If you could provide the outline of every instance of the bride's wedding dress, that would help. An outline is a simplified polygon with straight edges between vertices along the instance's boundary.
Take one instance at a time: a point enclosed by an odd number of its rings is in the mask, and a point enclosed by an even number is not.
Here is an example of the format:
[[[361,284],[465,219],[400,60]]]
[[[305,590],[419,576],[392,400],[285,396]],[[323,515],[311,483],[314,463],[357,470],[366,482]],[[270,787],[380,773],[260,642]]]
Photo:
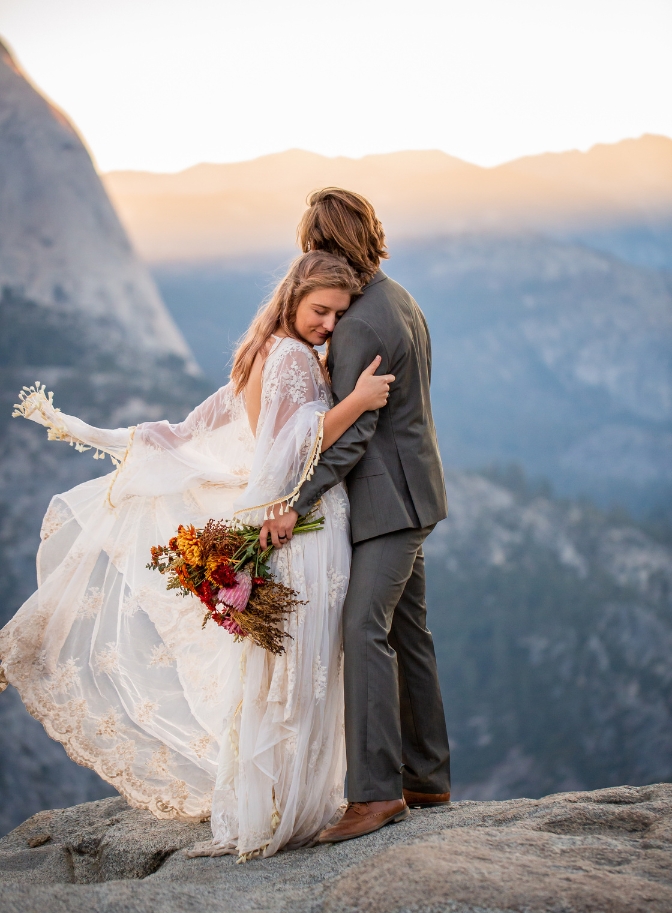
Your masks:
[[[179,425],[155,422],[109,432],[56,411],[40,390],[26,397],[23,413],[49,427],[51,437],[97,448],[117,460],[117,470],[53,498],[43,523],[37,563],[39,587],[0,633],[1,669],[31,712],[77,763],[93,768],[134,806],[151,810],[158,817],[212,818],[213,851],[271,855],[280,848],[303,845],[325,826],[342,803],[345,771],[341,671],[341,610],[349,574],[350,553],[348,503],[344,488],[336,485],[319,503],[325,529],[297,536],[272,556],[272,572],[306,602],[286,619],[286,653],[275,656],[247,641],[240,643],[212,622],[201,628],[205,609],[195,597],[184,598],[165,588],[166,579],[146,568],[152,545],[169,542],[179,524],[203,526],[208,519],[231,519],[237,510],[248,521],[260,524],[270,502],[293,497],[320,455],[323,415],[331,406],[330,392],[313,353],[299,341],[285,337],[275,341],[264,367],[261,412],[255,439],[250,429],[243,395],[235,396],[231,384],[218,390]]]

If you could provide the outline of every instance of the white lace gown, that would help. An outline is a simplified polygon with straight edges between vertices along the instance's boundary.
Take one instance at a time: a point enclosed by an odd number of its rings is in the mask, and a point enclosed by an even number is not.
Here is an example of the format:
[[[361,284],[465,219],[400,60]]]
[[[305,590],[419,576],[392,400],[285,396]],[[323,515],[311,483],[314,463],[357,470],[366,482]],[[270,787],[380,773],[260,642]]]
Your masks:
[[[134,429],[101,430],[54,410],[41,392],[27,398],[34,418],[49,427],[51,437],[96,447],[120,461],[116,472],[55,496],[44,519],[38,561],[38,588],[0,633],[0,660],[7,680],[17,688],[26,706],[76,762],[94,769],[134,806],[151,810],[158,818],[212,818],[213,851],[271,855],[281,848],[305,845],[332,818],[342,802],[345,767],[341,667],[341,611],[348,580],[350,556],[348,501],[343,486],[334,487],[319,503],[325,529],[298,536],[272,556],[272,571],[306,602],[286,619],[286,653],[276,657],[247,641],[241,643],[211,622],[202,630],[203,606],[194,596],[185,598],[165,589],[166,579],[146,568],[152,544],[167,543],[181,523],[203,526],[209,518],[230,519],[236,510],[260,525],[268,503],[296,492],[319,456],[323,415],[331,405],[330,393],[312,351],[297,339],[276,340],[263,370],[262,408],[256,438],[250,432],[244,401],[229,385],[216,392],[180,424],[147,423]]]

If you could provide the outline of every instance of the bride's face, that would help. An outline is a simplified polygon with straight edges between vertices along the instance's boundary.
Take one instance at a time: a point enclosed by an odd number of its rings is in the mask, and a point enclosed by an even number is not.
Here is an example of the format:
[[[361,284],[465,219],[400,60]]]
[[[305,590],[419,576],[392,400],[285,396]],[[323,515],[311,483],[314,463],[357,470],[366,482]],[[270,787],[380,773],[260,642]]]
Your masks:
[[[350,305],[351,294],[343,289],[319,288],[305,295],[301,300],[297,308],[295,319],[295,331],[300,338],[314,346],[319,346],[325,343],[332,333],[337,322]]]

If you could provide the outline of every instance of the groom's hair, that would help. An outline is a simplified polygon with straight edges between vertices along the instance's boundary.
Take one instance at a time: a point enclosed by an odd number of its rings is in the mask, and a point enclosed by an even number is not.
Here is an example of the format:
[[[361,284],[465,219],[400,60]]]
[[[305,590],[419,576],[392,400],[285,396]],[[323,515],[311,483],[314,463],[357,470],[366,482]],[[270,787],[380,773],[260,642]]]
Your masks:
[[[323,250],[345,258],[363,282],[368,282],[377,272],[381,260],[389,257],[385,244],[385,234],[371,203],[359,194],[336,187],[327,187],[312,194],[308,200],[309,207],[304,214],[297,229],[297,235],[300,247],[305,252],[312,250]]]

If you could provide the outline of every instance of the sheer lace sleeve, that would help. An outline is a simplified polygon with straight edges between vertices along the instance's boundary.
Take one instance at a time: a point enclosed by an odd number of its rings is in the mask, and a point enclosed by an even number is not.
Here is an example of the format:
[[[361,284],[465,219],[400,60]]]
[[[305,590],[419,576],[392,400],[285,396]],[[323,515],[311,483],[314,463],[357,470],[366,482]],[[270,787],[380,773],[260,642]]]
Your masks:
[[[14,413],[47,426],[49,439],[69,442],[79,450],[96,449],[96,458],[107,452],[118,468],[109,488],[114,487],[115,501],[129,495],[154,496],[182,492],[195,485],[205,483],[237,487],[241,486],[239,434],[228,435],[228,425],[241,419],[241,398],[235,396],[231,384],[214,393],[192,411],[183,422],[174,425],[166,421],[144,423],[135,427],[111,430],[93,427],[75,417],[61,412],[53,405],[53,394],[46,392],[43,386],[25,388]]]
[[[230,384],[219,389],[193,410],[181,423],[173,424],[166,421],[148,422],[138,426],[136,435],[149,445],[166,450],[175,450],[201,438],[206,434],[222,428],[234,419],[240,417],[240,411]]]
[[[53,393],[47,393],[45,386],[38,383],[32,387],[24,387],[19,396],[20,401],[15,406],[14,417],[22,416],[47,428],[49,440],[58,440],[70,443],[80,451],[95,449],[94,458],[99,459],[108,453],[115,464],[121,463],[132,436],[132,428],[102,429],[89,425],[76,417],[61,412],[53,403]]]
[[[191,412],[183,422],[174,425],[166,421],[143,423],[134,428],[110,430],[92,427],[75,417],[60,413],[43,387],[26,389],[15,413],[47,426],[50,439],[68,441],[81,450],[95,446],[98,459],[102,452],[110,454],[117,467],[108,489],[108,504],[113,507],[129,496],[155,497],[183,492],[201,484],[239,488],[249,479],[246,490],[235,504],[237,514],[249,522],[261,523],[281,501],[292,504],[320,458],[324,415],[330,406],[329,394],[314,352],[297,340],[285,338],[277,342],[266,361],[262,379],[262,402],[253,455],[248,449],[252,442],[242,396],[235,395],[231,383],[217,391]]]
[[[261,411],[257,428],[255,450],[249,483],[245,493],[236,503],[236,515],[246,522],[261,524],[266,517],[272,517],[282,501],[291,506],[298,497],[301,486],[311,475],[319,459],[322,441],[324,416],[330,405],[318,362],[314,354],[305,344],[293,339],[285,338],[275,345],[265,364],[262,380],[262,396]]]

